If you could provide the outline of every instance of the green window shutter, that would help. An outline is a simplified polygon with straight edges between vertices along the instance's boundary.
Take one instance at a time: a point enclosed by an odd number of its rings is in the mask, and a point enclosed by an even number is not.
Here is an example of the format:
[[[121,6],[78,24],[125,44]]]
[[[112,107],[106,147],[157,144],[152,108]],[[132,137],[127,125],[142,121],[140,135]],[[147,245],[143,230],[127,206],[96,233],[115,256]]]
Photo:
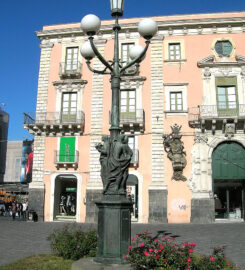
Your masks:
[[[62,98],[62,122],[73,122],[76,120],[77,110],[77,93],[73,93],[75,92],[71,93],[63,93]]]
[[[70,48],[67,48],[66,51],[66,71],[75,71],[77,70],[78,60],[78,47],[74,47]]]
[[[136,93],[135,89],[131,89],[129,90],[121,90],[120,93],[120,114],[122,118],[132,118],[136,116]]]
[[[182,111],[183,109],[183,103],[182,92],[170,92],[170,111]]]
[[[180,43],[169,43],[169,59],[172,60],[180,60],[181,58],[181,47]]]
[[[62,162],[75,162],[75,137],[61,137],[60,140],[60,144],[59,161]]]
[[[217,77],[216,80],[216,89],[217,103],[218,115],[221,116],[234,116],[238,115],[238,111],[239,107],[238,107],[237,86],[237,78],[235,77]]]

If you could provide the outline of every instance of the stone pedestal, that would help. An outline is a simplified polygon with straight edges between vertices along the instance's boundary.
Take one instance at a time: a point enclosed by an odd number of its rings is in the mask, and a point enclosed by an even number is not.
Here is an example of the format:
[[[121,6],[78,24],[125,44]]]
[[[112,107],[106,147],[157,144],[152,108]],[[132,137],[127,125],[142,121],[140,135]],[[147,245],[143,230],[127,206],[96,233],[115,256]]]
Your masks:
[[[123,195],[104,195],[101,201],[97,201],[96,204],[98,208],[98,247],[97,254],[94,261],[105,264],[121,264],[125,263],[124,255],[127,254],[131,239],[131,215],[130,210],[132,207],[132,202],[128,198]]]
[[[149,192],[149,218],[148,222],[151,223],[167,223],[167,190],[158,190],[150,189]]]
[[[191,223],[202,224],[207,224],[212,223],[215,221],[214,210],[214,199],[202,198],[199,199],[197,198],[191,200]]]
[[[38,221],[43,221],[44,219],[44,188],[29,188],[28,205],[29,211],[32,210],[36,212],[38,216]]]
[[[102,197],[102,190],[100,189],[87,189],[86,194],[86,215],[85,222],[88,223],[97,223],[98,221],[98,208],[97,208],[95,203],[96,201],[100,201]]]

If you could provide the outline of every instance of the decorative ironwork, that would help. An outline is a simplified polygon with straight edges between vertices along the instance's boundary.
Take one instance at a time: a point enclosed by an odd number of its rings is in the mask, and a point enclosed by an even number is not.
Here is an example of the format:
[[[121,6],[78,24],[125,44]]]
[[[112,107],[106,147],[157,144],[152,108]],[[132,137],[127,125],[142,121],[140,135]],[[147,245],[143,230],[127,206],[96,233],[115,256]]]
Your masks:
[[[167,152],[167,157],[172,161],[173,173],[172,180],[181,181],[186,181],[187,179],[183,174],[183,170],[186,166],[187,163],[186,158],[186,153],[184,150],[184,145],[182,141],[181,142],[182,135],[180,135],[180,130],[182,126],[180,126],[176,124],[175,124],[170,128],[172,129],[172,133],[167,135],[163,135],[164,142],[163,140],[163,142],[165,151]]]

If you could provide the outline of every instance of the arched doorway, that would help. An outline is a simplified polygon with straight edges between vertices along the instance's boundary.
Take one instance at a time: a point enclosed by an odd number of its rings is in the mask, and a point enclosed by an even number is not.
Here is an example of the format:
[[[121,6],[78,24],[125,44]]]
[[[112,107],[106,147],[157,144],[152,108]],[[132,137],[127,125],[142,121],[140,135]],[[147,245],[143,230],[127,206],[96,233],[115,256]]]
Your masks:
[[[133,209],[131,217],[132,222],[133,221],[138,221],[138,180],[137,176],[133,175],[134,174],[130,174],[128,175],[127,184],[127,195],[132,197],[131,198],[133,203]]]
[[[239,220],[244,219],[245,195],[245,150],[243,146],[236,142],[230,141],[223,143],[219,144],[214,150],[212,156],[212,170],[213,186],[215,205],[215,218],[220,219]]]
[[[77,178],[73,175],[58,175],[55,179],[54,200],[54,219],[59,220],[74,220],[76,219],[77,209]]]

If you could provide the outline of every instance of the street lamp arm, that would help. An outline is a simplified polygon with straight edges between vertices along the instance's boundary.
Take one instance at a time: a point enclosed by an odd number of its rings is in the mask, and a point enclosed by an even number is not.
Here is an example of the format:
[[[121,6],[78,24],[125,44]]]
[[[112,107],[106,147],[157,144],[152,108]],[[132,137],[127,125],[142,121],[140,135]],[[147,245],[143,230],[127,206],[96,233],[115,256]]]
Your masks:
[[[91,46],[93,50],[93,51],[97,57],[98,57],[102,64],[111,71],[113,71],[113,68],[112,67],[104,58],[99,52],[94,44],[93,39],[92,35],[91,37],[90,35],[89,39]]]
[[[148,49],[150,42],[151,41],[147,40],[145,41],[146,45],[144,49],[140,55],[136,58],[130,62],[120,70],[120,73],[123,74],[126,69],[127,69],[136,63],[140,63],[145,55]]]
[[[107,67],[103,70],[96,70],[92,68],[90,64],[91,64],[91,61],[89,60],[87,60],[86,63],[88,67],[89,70],[94,73],[101,74],[112,74],[110,72],[106,72]]]

